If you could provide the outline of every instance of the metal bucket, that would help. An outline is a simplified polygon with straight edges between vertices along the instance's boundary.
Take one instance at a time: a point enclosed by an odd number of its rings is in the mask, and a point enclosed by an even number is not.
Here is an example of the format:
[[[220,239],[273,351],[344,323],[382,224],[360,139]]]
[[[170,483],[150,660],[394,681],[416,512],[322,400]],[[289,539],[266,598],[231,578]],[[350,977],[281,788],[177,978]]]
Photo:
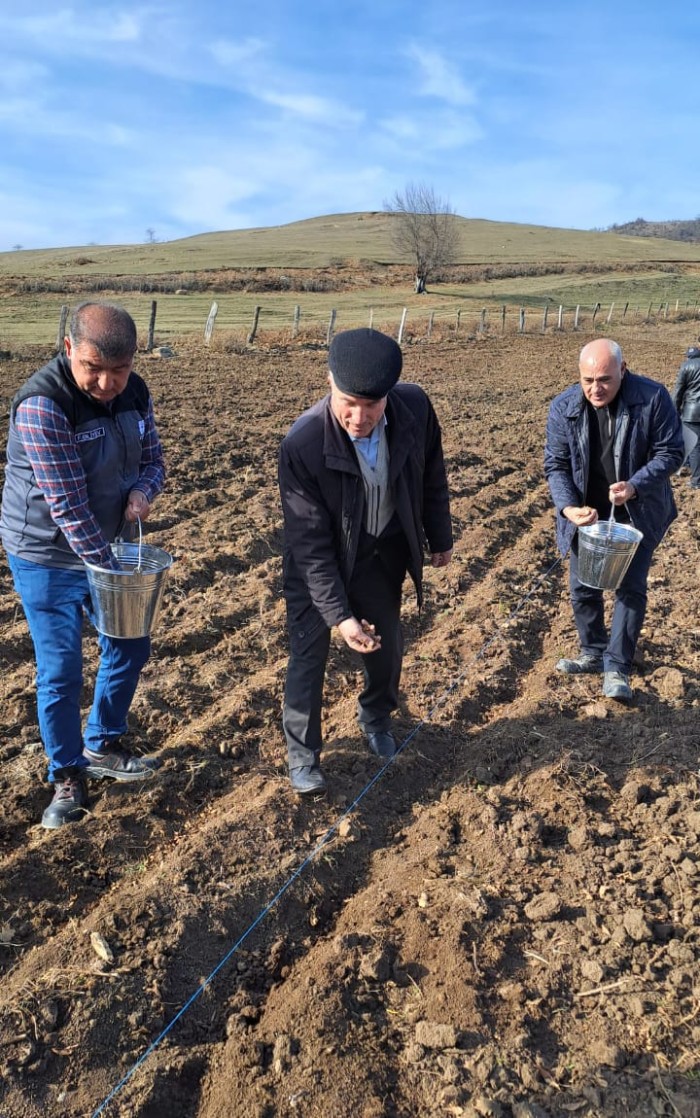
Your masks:
[[[93,609],[95,626],[100,633],[115,638],[137,638],[150,635],[158,618],[168,570],[172,563],[172,556],[162,549],[140,543],[115,542],[111,546],[111,550],[123,569],[116,571],[85,563]]]
[[[605,520],[578,529],[578,580],[586,586],[601,589],[617,589],[625,575],[639,544],[643,537],[643,533],[629,525],[614,523]]]

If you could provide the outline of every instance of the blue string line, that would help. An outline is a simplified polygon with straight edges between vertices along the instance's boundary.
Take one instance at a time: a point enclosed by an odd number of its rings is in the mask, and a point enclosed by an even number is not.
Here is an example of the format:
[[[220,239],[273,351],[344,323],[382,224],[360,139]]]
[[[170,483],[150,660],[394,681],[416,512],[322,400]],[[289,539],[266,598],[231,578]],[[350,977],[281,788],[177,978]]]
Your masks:
[[[316,845],[220,961],[215,968],[200,984],[198,988],[107,1096],[91,1117],[98,1118],[130,1079],[189,1009],[204,992],[228,961],[277,904],[335,834],[343,820],[349,816],[417,734],[429,721],[461,682],[472,664],[478,660],[502,634],[500,629],[490,637],[436,702],[429,712],[402,741],[393,756],[387,760],[346,809],[322,836]],[[521,600],[504,623],[504,628],[519,612],[561,561],[558,557]]]

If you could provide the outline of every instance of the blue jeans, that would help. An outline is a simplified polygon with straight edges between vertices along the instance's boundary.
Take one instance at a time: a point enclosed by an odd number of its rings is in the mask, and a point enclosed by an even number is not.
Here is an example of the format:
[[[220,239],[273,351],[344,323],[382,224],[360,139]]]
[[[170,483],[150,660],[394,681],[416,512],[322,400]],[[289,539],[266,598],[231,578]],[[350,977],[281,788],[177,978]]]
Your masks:
[[[642,540],[619,587],[616,592],[609,637],[605,626],[603,591],[586,586],[578,581],[578,559],[575,539],[570,555],[570,590],[576,626],[582,651],[598,656],[602,656],[604,671],[618,671],[626,674],[630,673],[638,639],[644,620],[647,601],[647,581],[654,550]]]
[[[83,735],[81,728],[81,695],[83,683],[82,630],[84,612],[94,621],[85,570],[52,568],[7,555],[16,590],[21,599],[35,651],[38,718],[41,736],[49,764],[49,780],[61,779],[65,770],[83,768],[88,763],[83,754],[83,747],[100,752],[127,730],[127,716],[142,669],[150,655],[150,638],[117,639],[98,634],[101,657],[96,679],[92,706]]]

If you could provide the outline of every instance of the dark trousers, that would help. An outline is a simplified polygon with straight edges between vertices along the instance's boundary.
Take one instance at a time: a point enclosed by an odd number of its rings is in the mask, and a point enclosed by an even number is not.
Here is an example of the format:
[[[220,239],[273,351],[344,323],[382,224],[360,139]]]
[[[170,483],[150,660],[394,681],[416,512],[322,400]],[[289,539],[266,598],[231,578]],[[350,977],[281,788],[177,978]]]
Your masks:
[[[687,456],[686,462],[691,472],[689,483],[693,488],[700,488],[700,423],[692,423],[683,421],[683,426],[695,437],[696,441]],[[686,440],[689,441],[686,434]]]
[[[405,560],[396,557],[395,548],[387,552],[379,546],[357,562],[348,594],[354,616],[372,623],[383,641],[378,651],[361,656],[364,678],[364,687],[358,699],[358,719],[363,732],[367,733],[391,729],[391,712],[397,707],[403,652],[403,638],[400,621],[401,590],[405,571]],[[317,763],[322,747],[321,718],[324,678],[330,643],[330,631],[324,626],[318,634],[301,646],[292,640],[286,678],[283,711],[283,727],[287,744],[289,769]]]
[[[647,578],[654,550],[642,540],[616,593],[609,636],[605,627],[603,591],[583,585],[578,579],[578,560],[575,540],[570,555],[570,590],[575,621],[582,651],[603,657],[604,671],[619,671],[629,675],[638,639],[644,620],[647,601]]]

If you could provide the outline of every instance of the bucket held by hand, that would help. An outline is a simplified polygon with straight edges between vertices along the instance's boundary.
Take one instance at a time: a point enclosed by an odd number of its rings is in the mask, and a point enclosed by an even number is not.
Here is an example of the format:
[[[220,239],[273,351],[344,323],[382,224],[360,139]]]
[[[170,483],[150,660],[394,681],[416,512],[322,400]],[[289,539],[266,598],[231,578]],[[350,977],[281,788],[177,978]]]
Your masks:
[[[154,628],[159,614],[168,570],[172,563],[172,556],[162,549],[140,543],[115,542],[110,548],[122,569],[117,571],[85,563],[93,609],[95,627],[101,634],[115,638],[137,638],[150,635]]]
[[[594,524],[578,528],[578,578],[581,583],[592,588],[616,590],[621,583],[644,534],[630,525],[600,521]]]

